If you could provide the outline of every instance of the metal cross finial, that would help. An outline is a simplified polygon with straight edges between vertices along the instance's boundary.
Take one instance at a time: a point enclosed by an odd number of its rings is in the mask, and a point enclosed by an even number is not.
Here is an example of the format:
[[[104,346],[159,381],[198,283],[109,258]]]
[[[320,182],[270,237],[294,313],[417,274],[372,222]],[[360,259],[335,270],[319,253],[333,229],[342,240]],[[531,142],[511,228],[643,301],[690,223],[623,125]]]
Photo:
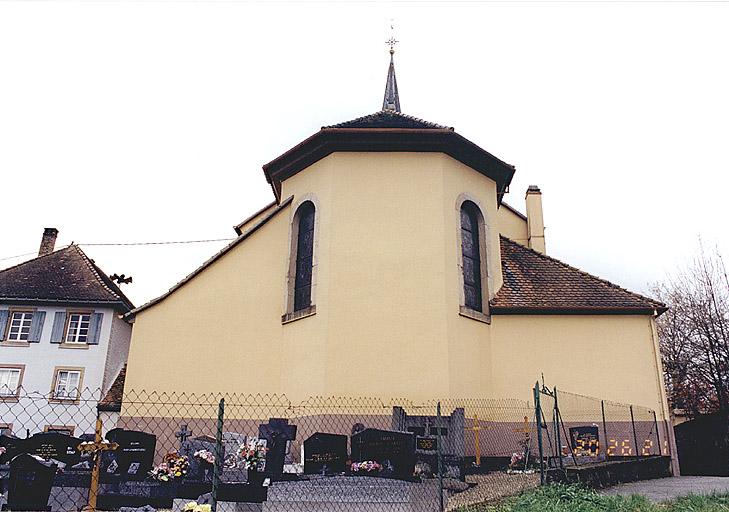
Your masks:
[[[394,23],[392,19],[391,21],[390,27],[391,31],[391,35],[390,37],[386,42],[386,44],[388,44],[390,48],[390,55],[394,54],[394,49],[395,45],[399,42],[395,37],[394,32]]]

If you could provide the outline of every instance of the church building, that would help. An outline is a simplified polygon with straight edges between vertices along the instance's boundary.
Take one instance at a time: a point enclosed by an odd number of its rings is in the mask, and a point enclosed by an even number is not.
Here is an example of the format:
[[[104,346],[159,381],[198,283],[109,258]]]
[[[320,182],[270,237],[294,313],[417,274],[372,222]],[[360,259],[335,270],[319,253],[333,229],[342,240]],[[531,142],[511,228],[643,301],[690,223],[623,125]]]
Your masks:
[[[125,389],[204,393],[284,394],[293,401],[312,396],[402,397],[418,401],[454,397],[503,397],[530,400],[534,383],[544,375],[547,384],[582,394],[649,407],[664,421],[668,418],[655,318],[666,310],[664,305],[570,266],[547,255],[540,188],[531,185],[525,192],[525,216],[503,201],[516,169],[448,127],[407,115],[401,111],[392,54],[381,111],[325,127],[263,166],[274,200],[235,227],[236,239],[160,297],[129,312],[125,318],[134,323]]]

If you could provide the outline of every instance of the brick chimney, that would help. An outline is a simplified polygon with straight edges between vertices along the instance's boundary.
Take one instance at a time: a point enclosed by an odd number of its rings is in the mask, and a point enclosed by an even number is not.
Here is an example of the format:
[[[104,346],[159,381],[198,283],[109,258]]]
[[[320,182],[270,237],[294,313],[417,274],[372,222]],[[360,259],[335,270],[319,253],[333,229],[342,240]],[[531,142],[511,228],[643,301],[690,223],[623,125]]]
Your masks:
[[[43,256],[51,253],[54,251],[56,240],[58,233],[58,229],[54,228],[45,228],[43,234],[38,254],[38,256]]]
[[[541,253],[546,254],[545,236],[543,231],[545,231],[543,217],[541,192],[538,186],[534,185],[530,185],[526,192],[527,229],[528,233],[528,247]]]

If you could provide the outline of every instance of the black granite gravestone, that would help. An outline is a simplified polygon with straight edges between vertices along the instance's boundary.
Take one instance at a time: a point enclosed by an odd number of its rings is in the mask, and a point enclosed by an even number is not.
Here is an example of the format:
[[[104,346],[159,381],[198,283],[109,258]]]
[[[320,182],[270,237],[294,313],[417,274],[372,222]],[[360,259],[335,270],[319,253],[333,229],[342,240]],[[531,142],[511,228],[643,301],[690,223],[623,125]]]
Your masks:
[[[329,474],[342,473],[346,471],[347,451],[347,436],[335,434],[317,432],[304,441],[304,474]]]
[[[107,432],[107,440],[118,443],[118,448],[113,451],[103,452],[101,469],[102,481],[109,481],[115,477],[125,480],[145,480],[153,464],[156,442],[156,436],[148,433],[117,428]]]
[[[10,463],[10,478],[8,488],[8,508],[13,511],[41,511],[50,510],[48,502],[53,481],[57,468],[56,464],[42,460],[38,457],[25,453],[15,456]]]
[[[569,432],[573,453],[577,456],[587,456],[594,457],[599,454],[599,428],[595,425],[590,426],[584,426],[570,427]]]
[[[287,442],[296,439],[297,426],[289,424],[287,419],[277,418],[270,418],[268,423],[259,425],[259,438],[267,440],[267,447],[265,471],[265,475],[273,480],[280,480],[282,476],[287,446]]]
[[[351,441],[352,460],[355,462],[374,461],[383,466],[383,470],[380,476],[389,476],[397,478],[408,479],[412,477],[414,472],[416,459],[415,452],[415,434],[408,432],[392,431],[368,428],[352,436]]]
[[[81,458],[81,453],[77,448],[82,441],[78,438],[69,435],[56,432],[45,432],[41,433],[37,433],[28,439],[23,447],[25,451],[31,455],[35,455],[45,460],[55,460],[71,466],[80,462]]]

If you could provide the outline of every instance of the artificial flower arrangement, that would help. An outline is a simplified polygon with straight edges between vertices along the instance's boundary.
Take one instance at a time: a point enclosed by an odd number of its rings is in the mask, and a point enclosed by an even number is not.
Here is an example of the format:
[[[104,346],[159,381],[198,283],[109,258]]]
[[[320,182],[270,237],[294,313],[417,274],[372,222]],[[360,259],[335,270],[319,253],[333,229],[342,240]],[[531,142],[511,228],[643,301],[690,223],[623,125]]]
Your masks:
[[[242,444],[238,448],[234,462],[236,468],[241,469],[246,469],[250,470],[255,469],[265,461],[265,455],[267,450],[266,445],[266,441],[254,437],[250,437]]]
[[[351,464],[351,469],[352,473],[377,473],[381,472],[383,468],[380,464],[375,461],[365,461],[361,462],[355,462]]]
[[[196,451],[192,456],[202,462],[212,465],[215,463],[215,456],[212,452],[204,449]]]
[[[184,477],[187,473],[189,466],[189,462],[187,456],[180,456],[177,452],[172,452],[165,455],[162,463],[156,466],[149,472],[149,476],[154,479],[159,481],[166,482],[174,480],[174,479]]]
[[[183,512],[211,512],[212,508],[210,504],[199,504],[193,501],[194,502],[189,502],[183,507]]]

